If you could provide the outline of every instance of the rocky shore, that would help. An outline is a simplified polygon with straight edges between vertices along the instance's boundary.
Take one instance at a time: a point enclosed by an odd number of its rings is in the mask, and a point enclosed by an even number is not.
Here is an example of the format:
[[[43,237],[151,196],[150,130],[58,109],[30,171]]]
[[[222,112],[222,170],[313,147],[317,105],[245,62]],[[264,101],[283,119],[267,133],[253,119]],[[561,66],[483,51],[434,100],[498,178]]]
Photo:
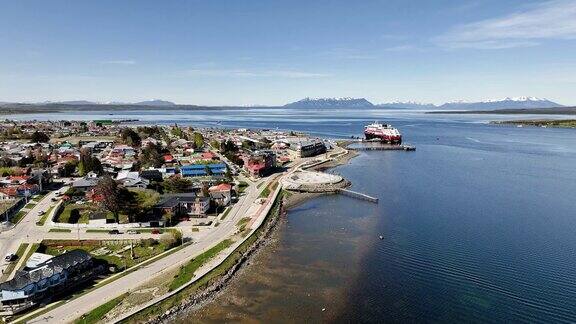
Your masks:
[[[148,320],[147,323],[173,323],[177,318],[189,313],[201,307],[215,298],[218,294],[224,290],[229,282],[242,267],[251,260],[251,259],[259,250],[263,246],[269,243],[278,222],[285,218],[286,212],[284,198],[278,202],[278,208],[274,209],[261,230],[258,234],[256,241],[251,244],[233,266],[228,269],[224,274],[214,281],[207,287],[186,298],[180,305],[166,312]]]

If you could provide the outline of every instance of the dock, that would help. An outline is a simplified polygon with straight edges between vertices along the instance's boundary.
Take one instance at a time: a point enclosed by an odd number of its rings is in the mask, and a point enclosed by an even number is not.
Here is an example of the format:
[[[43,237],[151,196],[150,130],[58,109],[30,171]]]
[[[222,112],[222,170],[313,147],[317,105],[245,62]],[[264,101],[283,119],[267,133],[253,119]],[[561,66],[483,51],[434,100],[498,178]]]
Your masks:
[[[339,193],[350,197],[359,199],[364,200],[375,203],[378,203],[379,199],[375,197],[369,196],[369,195],[347,189],[338,189],[337,192]]]
[[[356,147],[349,147],[347,148],[351,150],[362,151],[415,151],[417,147],[410,145],[398,145],[384,144],[381,144],[377,145],[368,145]]]

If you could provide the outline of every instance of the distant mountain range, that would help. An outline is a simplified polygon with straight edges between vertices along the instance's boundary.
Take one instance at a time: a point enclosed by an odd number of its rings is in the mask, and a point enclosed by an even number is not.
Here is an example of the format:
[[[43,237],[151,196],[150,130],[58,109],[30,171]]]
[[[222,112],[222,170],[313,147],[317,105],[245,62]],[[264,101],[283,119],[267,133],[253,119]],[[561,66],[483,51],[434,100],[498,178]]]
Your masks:
[[[168,101],[156,99],[152,100],[144,101],[132,103],[124,102],[96,102],[83,100],[63,101],[46,101],[37,103],[33,103],[29,105],[78,105],[76,106],[88,105],[92,106],[97,105],[125,105],[148,106],[153,106],[157,107],[164,106],[175,106],[178,104]],[[1,102],[0,101],[0,105],[10,105],[17,104],[19,103]]]
[[[388,103],[374,104],[364,98],[305,98],[301,100],[281,106],[285,108],[336,109],[341,108],[364,109],[411,109],[430,110],[487,111],[502,109],[531,109],[564,107],[564,106],[546,99],[530,97],[507,98],[500,100],[491,100],[475,102],[458,101],[445,103],[440,105],[426,103],[410,102],[392,102]],[[24,107],[35,107],[39,109],[47,109],[45,108],[70,110],[77,109],[92,109],[105,110],[129,108],[136,106],[146,107],[147,109],[151,109],[155,107],[161,108],[182,109],[191,107],[198,108],[202,107],[206,109],[215,107],[188,105],[181,105],[168,101],[157,99],[132,103],[118,102],[109,102],[105,103],[82,100],[53,102],[48,101],[39,103],[18,103],[0,102],[0,106],[4,108],[17,109]],[[248,108],[245,106],[227,106],[235,108]],[[270,106],[262,106],[267,107],[275,108]]]
[[[378,104],[375,105],[369,101],[363,98],[306,98],[283,106],[291,108],[379,108],[402,109],[444,110],[484,110],[507,109],[519,109],[542,108],[563,107],[563,105],[553,102],[549,100],[532,97],[519,97],[515,98],[507,98],[499,100],[491,100],[476,102],[457,101],[445,103],[441,105],[413,102],[394,102]]]
[[[370,102],[363,98],[349,98],[305,98],[301,100],[291,103],[284,105],[284,107],[289,108],[372,108],[375,106]]]
[[[500,100],[491,100],[479,102],[464,102],[462,101],[445,103],[437,108],[448,110],[484,110],[507,109],[517,109],[540,108],[545,108],[562,107],[563,105],[559,104],[543,98],[527,97],[508,98],[510,97]]]

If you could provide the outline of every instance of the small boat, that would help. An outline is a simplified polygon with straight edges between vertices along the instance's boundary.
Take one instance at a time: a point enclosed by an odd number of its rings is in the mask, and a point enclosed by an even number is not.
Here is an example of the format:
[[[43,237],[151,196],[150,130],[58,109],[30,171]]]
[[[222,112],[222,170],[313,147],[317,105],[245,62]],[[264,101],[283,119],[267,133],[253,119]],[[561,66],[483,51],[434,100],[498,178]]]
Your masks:
[[[383,236],[381,234],[379,237],[380,240],[383,240]]]

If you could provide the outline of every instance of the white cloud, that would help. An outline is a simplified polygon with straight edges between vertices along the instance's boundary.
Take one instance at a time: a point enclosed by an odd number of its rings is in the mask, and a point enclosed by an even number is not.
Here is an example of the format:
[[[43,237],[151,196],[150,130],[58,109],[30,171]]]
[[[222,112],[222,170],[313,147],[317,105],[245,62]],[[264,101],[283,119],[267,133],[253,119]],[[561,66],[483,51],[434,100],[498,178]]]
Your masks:
[[[506,16],[457,26],[446,33],[433,39],[437,45],[451,49],[465,48],[488,49],[497,49],[534,46],[539,45],[542,40],[551,39],[563,40],[576,39],[576,0],[556,0],[539,4]]]
[[[120,65],[135,65],[136,63],[136,61],[132,60],[113,60],[109,61],[103,61],[102,64]]]
[[[223,77],[270,77],[293,78],[317,78],[330,76],[328,74],[316,73],[299,71],[287,70],[256,70],[234,69],[191,69],[184,72],[189,76],[200,76]]]
[[[399,52],[415,50],[417,49],[415,46],[411,45],[397,45],[399,46],[395,46],[389,47],[384,49],[384,51],[391,52]]]

